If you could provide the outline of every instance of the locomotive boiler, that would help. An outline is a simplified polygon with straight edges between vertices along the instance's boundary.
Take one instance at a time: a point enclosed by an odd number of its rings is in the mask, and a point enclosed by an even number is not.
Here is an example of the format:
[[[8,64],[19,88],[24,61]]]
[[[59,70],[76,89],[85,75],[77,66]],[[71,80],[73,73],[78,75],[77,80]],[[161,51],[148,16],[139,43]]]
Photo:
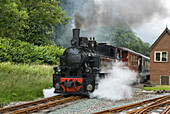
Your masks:
[[[121,62],[127,62],[128,67],[132,70],[134,70],[140,74],[147,74],[149,73],[149,69],[145,70],[144,71],[143,62],[149,61],[149,58],[141,54],[135,52],[126,48],[110,46],[105,43],[97,43],[94,37],[89,39],[89,41],[87,37],[79,37],[80,31],[79,29],[73,29],[73,37],[71,41],[71,47],[67,48],[64,52],[62,56],[60,58],[60,65],[59,67],[55,67],[53,68],[55,72],[53,75],[53,86],[55,89],[55,93],[77,94],[86,95],[87,95],[95,90],[99,78],[100,78],[104,77],[107,73],[108,72],[104,72],[100,69],[107,69],[113,65],[116,61],[117,55],[119,52],[119,57]],[[140,60],[139,64],[137,66],[137,62],[139,58]],[[145,68],[149,68],[149,66],[145,66]]]

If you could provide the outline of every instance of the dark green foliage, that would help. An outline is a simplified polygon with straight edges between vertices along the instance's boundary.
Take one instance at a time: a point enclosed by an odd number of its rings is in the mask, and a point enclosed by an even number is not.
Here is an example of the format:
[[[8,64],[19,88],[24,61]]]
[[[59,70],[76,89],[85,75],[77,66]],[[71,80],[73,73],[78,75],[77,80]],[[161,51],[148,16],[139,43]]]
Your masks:
[[[25,42],[19,41],[21,40],[16,40],[6,39],[0,38],[0,61],[3,62],[8,61],[18,63],[28,63],[45,64],[59,64],[59,58],[62,54],[64,50],[65,49],[61,49],[58,47],[53,45],[43,46],[36,46],[32,44]]]
[[[148,50],[150,46],[150,44],[148,43],[144,43],[140,38],[136,37],[136,34],[127,26],[118,26],[120,27],[115,27],[112,33],[111,32],[111,36],[110,43],[115,45],[116,46],[121,46],[126,47],[135,51],[143,54],[147,56],[149,56],[149,52]]]
[[[53,31],[53,26],[57,24],[65,25],[71,17],[66,17],[66,12],[62,10],[60,6],[58,6],[58,2],[54,0],[2,0],[0,3],[0,15],[1,13],[0,20],[0,37],[4,37],[14,39],[18,39],[32,43],[36,45],[43,45],[52,44],[54,40],[55,39],[50,39],[51,34],[55,31]]]

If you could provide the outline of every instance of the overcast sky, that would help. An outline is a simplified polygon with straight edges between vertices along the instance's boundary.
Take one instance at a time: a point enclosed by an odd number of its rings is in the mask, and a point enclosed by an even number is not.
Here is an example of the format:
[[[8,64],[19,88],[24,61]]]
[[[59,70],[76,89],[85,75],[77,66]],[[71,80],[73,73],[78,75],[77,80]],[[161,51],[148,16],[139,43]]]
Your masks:
[[[159,37],[161,33],[165,30],[166,26],[167,25],[170,30],[170,15],[168,16],[167,17],[163,19],[162,17],[162,19],[155,17],[157,16],[153,17],[153,19],[151,21],[144,24],[137,28],[132,28],[134,32],[135,32],[137,36],[141,38],[144,42],[149,42],[147,43],[153,44],[155,40]],[[165,12],[169,12],[168,14],[170,14],[170,5],[170,0],[161,0],[164,5],[165,3],[165,7],[167,7],[167,11]]]

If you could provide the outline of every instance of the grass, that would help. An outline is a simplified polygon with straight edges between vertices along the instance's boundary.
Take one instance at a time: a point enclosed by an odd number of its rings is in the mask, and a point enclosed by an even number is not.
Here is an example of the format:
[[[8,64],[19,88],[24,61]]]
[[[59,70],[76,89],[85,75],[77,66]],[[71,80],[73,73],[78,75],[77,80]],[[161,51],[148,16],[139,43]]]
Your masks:
[[[159,90],[163,90],[170,91],[170,85],[156,85],[156,87],[142,87],[142,89],[149,91]]]
[[[33,100],[40,97],[43,97],[43,89],[52,87],[52,82],[53,66],[45,65],[37,65],[19,64],[14,64],[7,62],[3,62],[5,63],[0,63],[0,104],[3,105],[7,104],[12,101],[28,101]]]

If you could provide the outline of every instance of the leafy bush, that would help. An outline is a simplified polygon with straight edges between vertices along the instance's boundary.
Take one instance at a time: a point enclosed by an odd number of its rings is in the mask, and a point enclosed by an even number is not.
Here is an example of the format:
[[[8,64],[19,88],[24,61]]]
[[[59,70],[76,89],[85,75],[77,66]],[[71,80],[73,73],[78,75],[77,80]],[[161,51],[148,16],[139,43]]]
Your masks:
[[[41,46],[36,46],[32,44],[25,42],[23,42],[19,40],[15,40],[0,38],[0,61],[2,62],[11,61],[9,62],[22,63],[27,63],[32,64],[30,63],[39,64],[51,64],[49,65],[55,64],[59,64],[59,60],[61,55],[63,54],[64,50],[64,49],[58,47],[53,45]]]

